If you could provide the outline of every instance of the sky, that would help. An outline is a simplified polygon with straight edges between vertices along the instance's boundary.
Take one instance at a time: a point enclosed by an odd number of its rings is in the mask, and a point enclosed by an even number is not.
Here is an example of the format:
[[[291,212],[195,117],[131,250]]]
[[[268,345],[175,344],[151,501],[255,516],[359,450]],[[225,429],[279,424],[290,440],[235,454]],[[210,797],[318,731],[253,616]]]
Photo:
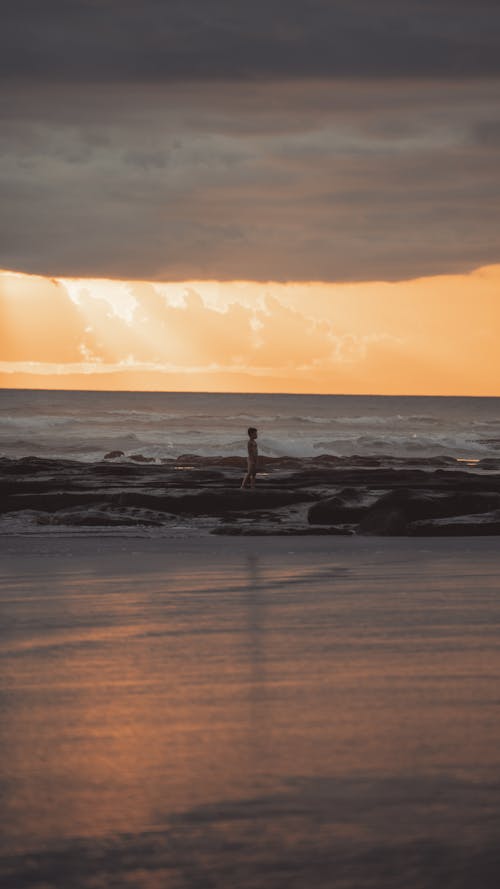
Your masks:
[[[21,387],[187,389],[500,395],[500,362],[496,354],[500,269],[500,8],[495,0],[256,0],[119,0],[18,0],[4,13],[0,35],[0,270],[0,385]]]

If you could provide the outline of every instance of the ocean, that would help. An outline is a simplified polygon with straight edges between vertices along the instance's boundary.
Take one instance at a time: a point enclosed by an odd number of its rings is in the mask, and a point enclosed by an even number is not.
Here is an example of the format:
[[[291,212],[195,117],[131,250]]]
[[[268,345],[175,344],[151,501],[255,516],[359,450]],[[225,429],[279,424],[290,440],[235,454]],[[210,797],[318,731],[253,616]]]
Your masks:
[[[240,455],[246,453],[246,429],[250,424],[259,427],[259,453],[272,457],[286,456],[308,458],[325,454],[336,456],[359,456],[388,455],[403,458],[450,456],[457,459],[472,460],[498,456],[500,449],[500,398],[258,394],[180,393],[2,390],[0,394],[0,456],[15,458],[34,456],[92,462],[100,460],[110,451],[123,450],[125,460],[138,454],[159,461],[187,454],[202,456],[223,456]]]

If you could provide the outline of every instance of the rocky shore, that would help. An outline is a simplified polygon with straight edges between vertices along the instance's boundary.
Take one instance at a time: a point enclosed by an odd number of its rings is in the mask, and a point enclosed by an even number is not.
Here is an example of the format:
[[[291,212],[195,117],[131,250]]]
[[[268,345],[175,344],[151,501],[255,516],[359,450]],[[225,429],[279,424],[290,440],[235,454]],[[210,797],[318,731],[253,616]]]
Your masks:
[[[61,528],[149,528],[168,533],[180,527],[206,533],[233,535],[352,534],[399,536],[500,535],[500,459],[466,463],[450,458],[419,460],[400,460],[386,456],[367,459],[363,457],[337,458],[326,455],[309,460],[281,458],[263,460],[255,491],[241,490],[239,486],[245,463],[240,457],[203,458],[187,455],[160,464],[148,462],[138,454],[127,458],[116,452],[96,463],[26,457],[18,460],[0,459],[0,528],[5,533]]]

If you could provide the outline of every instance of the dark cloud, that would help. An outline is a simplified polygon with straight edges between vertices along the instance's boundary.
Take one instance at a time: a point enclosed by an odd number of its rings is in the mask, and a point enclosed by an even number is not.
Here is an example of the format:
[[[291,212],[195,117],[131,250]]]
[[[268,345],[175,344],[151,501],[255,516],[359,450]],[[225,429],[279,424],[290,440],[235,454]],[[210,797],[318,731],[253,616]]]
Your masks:
[[[476,77],[500,73],[500,7],[489,0],[380,0],[252,0],[119,0],[16,0],[3,15],[0,33],[0,72],[3,76],[88,81],[166,81],[177,80],[336,77],[381,77],[424,76]]]
[[[500,7],[486,0],[377,0],[253,0],[142,0],[19,0],[4,13],[0,29],[0,204],[0,266],[43,274],[163,279],[220,278],[326,280],[406,277],[467,269],[498,260]]]
[[[278,84],[183,85],[151,88],[29,87],[13,86],[4,92],[0,138],[0,267],[53,275],[175,280],[199,278],[277,280],[401,278],[467,269],[499,260],[498,214],[500,158],[494,146],[498,133],[498,86],[494,83],[298,82]]]
[[[500,116],[496,119],[480,121],[475,129],[474,136],[479,145],[498,151],[500,148]]]

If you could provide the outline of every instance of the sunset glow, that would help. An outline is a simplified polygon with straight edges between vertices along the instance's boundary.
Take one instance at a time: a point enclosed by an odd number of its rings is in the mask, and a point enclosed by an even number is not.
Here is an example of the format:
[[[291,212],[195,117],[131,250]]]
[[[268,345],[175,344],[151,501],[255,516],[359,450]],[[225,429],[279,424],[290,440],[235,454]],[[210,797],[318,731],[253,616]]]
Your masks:
[[[463,275],[437,276],[397,282],[324,283],[314,282],[184,281],[172,283],[40,277],[6,271],[0,272],[0,382],[3,387],[24,388],[171,390],[466,395],[500,395],[500,361],[495,333],[500,319],[500,266],[494,264]]]

